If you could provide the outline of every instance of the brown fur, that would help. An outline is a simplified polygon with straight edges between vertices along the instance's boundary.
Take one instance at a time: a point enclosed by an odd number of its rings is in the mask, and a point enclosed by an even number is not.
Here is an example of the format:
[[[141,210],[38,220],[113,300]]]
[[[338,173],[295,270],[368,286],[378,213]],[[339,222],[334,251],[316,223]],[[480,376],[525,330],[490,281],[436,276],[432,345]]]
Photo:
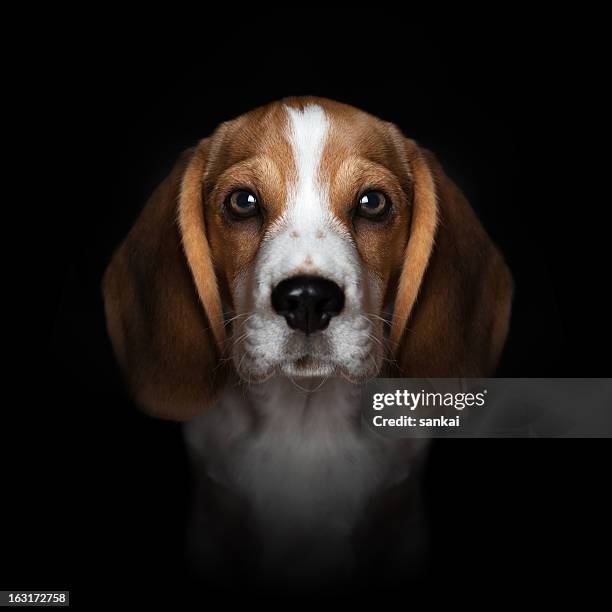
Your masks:
[[[428,232],[413,233],[409,242],[394,312],[394,336],[402,342],[396,353],[402,375],[417,377],[475,377],[491,375],[496,367],[508,330],[513,284],[511,275],[501,255],[484,230],[463,194],[448,178],[433,155],[427,151],[419,153],[418,167],[433,178],[434,189],[415,194],[415,210],[427,217],[425,222],[414,221],[415,227],[432,226],[433,208],[436,204],[437,225],[431,248]],[[427,267],[418,284],[418,294],[415,301],[415,286],[411,284],[414,273],[410,268],[412,256],[419,261],[429,258]],[[417,244],[410,244],[418,237]]]
[[[209,404],[223,386],[224,372],[218,368],[219,351],[215,342],[210,320],[203,305],[209,299],[201,300],[194,285],[193,277],[182,247],[180,230],[177,221],[177,202],[182,177],[193,153],[189,150],[179,160],[170,174],[155,191],[132,229],[115,254],[104,276],[103,289],[108,330],[119,362],[137,403],[146,411],[163,418],[185,419],[195,415]],[[209,276],[204,279],[206,293],[214,292],[214,278]]]

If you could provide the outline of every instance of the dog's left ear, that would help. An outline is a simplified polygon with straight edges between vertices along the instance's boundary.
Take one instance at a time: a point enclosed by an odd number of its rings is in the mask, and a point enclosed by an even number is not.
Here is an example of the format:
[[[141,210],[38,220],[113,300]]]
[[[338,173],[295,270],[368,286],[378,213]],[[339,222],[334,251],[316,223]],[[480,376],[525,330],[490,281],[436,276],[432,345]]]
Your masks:
[[[405,140],[406,153],[414,188],[411,227],[395,301],[390,337],[401,375],[408,377],[478,377],[491,375],[496,367],[508,330],[513,286],[511,274],[501,254],[486,233],[464,195],[448,177],[432,154],[420,148],[412,140]]]
[[[127,237],[117,250],[104,275],[103,291],[107,325],[115,353],[132,394],[140,408],[155,416],[183,421],[196,415],[213,402],[224,381],[224,372],[219,368],[221,349],[224,339],[222,308],[206,233],[202,197],[202,178],[207,161],[208,143],[205,139],[197,148],[184,152],[169,175],[155,190]]]

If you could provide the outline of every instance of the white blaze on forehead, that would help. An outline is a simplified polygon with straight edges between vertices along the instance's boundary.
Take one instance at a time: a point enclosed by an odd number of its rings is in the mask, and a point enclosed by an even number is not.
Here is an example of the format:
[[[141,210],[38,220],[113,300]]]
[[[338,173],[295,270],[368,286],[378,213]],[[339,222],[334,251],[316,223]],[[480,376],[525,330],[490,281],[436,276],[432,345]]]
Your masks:
[[[297,173],[295,184],[289,186],[288,194],[287,221],[294,226],[308,227],[329,217],[330,213],[327,194],[319,179],[319,170],[329,127],[329,121],[322,107],[318,105],[308,105],[301,110],[285,106],[289,118],[288,137],[292,150]]]
[[[285,213],[269,228],[259,260],[262,274],[270,274],[273,285],[283,279],[305,271],[331,279],[344,288],[358,273],[358,257],[350,234],[333,212],[328,187],[321,180],[322,159],[330,129],[330,119],[320,105],[310,104],[301,110],[285,106],[287,117],[286,137],[292,151],[295,173],[287,185],[287,200]]]

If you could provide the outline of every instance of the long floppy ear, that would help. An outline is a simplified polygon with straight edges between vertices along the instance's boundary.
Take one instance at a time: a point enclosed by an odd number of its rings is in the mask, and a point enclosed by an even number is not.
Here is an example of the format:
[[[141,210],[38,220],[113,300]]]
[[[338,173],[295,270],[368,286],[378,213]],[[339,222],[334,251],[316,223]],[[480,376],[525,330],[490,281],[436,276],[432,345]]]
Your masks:
[[[206,235],[201,197],[201,179],[205,168],[208,146],[207,141],[202,141],[198,147],[184,152],[169,175],[156,189],[126,238],[116,251],[105,273],[102,286],[108,330],[116,356],[136,402],[144,411],[159,417],[180,420],[187,419],[197,414],[213,401],[224,380],[224,372],[219,369],[220,346],[224,340],[222,310]]]
[[[498,361],[508,331],[513,285],[511,274],[501,255],[484,230],[467,200],[456,186],[445,174],[433,154],[421,149],[412,141],[406,141],[407,153],[414,181],[414,195],[411,231],[396,296],[390,338],[402,376],[423,377],[478,377],[492,374]]]

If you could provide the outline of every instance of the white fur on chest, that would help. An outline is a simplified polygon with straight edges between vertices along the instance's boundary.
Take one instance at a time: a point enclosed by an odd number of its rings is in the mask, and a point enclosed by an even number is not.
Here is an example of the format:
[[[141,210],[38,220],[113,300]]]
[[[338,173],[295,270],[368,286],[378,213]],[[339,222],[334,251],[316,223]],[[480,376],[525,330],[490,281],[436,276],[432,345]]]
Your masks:
[[[415,441],[385,439],[361,428],[359,398],[360,388],[341,379],[328,379],[317,391],[303,391],[287,378],[276,378],[258,385],[229,387],[217,404],[204,414],[186,425],[185,433],[190,452],[200,471],[244,498],[248,503],[258,529],[266,540],[282,539],[286,544],[293,534],[303,535],[310,533],[321,538],[341,538],[349,535],[370,497],[408,476],[412,457],[416,451]]]

